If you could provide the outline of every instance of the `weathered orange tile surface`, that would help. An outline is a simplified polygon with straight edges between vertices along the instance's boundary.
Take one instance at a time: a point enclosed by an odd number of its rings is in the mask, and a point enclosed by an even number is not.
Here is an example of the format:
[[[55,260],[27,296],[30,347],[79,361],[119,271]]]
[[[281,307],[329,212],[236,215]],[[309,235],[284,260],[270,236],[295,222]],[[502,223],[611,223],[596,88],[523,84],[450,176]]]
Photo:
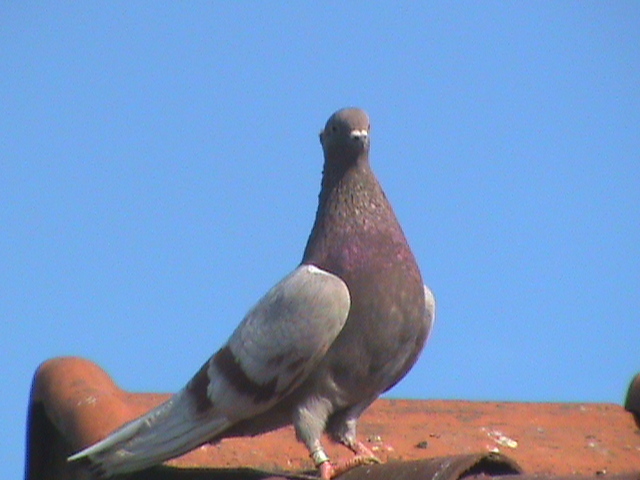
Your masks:
[[[640,436],[631,416],[621,406],[606,404],[542,404],[448,401],[382,400],[377,401],[365,414],[360,423],[360,433],[383,459],[410,460],[437,456],[497,450],[514,459],[529,473],[577,474],[616,473],[640,469]],[[194,465],[213,461],[224,466],[248,465],[266,468],[311,468],[305,449],[295,441],[293,430],[289,428],[251,439],[228,439],[215,446],[208,446],[183,457],[177,463]],[[329,454],[336,456],[347,455],[346,451],[338,446],[329,447]]]
[[[640,432],[632,414],[619,405],[584,403],[513,403],[440,400],[398,400],[380,399],[361,417],[359,434],[383,460],[411,460],[476,452],[499,451],[513,459],[528,473],[552,474],[556,475],[618,473],[640,470]],[[122,423],[135,417],[169,397],[165,394],[134,394],[120,390],[106,373],[92,362],[77,358],[62,358],[46,362],[37,372],[32,390],[31,406],[32,420],[29,434],[31,455],[36,459],[42,458],[38,450],[53,452],[57,455],[49,464],[64,467],[64,457],[101,438]],[[300,470],[313,468],[304,447],[296,441],[292,428],[284,429],[254,438],[227,439],[215,445],[206,445],[168,464],[179,466],[254,467],[268,469]],[[332,445],[327,439],[328,455],[338,458],[350,454],[343,447]],[[43,425],[51,423],[56,434],[44,434]],[[38,410],[45,419],[34,419]]]

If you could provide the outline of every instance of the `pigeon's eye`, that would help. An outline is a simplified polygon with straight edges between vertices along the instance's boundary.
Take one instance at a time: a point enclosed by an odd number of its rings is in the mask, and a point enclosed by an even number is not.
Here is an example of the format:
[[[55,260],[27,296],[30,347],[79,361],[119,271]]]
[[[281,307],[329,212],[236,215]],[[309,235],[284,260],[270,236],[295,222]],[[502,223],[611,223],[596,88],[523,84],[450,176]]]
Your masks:
[[[336,125],[332,125],[331,127],[331,131],[334,133],[337,132],[338,129]]]

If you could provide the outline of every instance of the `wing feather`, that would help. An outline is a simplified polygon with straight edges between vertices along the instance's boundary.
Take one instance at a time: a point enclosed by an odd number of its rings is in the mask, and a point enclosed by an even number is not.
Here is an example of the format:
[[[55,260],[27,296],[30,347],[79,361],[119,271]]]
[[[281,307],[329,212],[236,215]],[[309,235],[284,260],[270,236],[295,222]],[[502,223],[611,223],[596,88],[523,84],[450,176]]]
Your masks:
[[[270,290],[250,311],[234,332],[225,346],[216,353],[209,362],[208,374],[210,381],[207,392],[212,403],[229,418],[237,421],[265,411],[300,384],[320,361],[343,327],[349,312],[350,298],[347,286],[341,279],[312,265],[302,265]]]
[[[183,389],[166,402],[141,417],[126,424],[101,441],[70,457],[70,461],[88,457],[97,473],[104,476],[137,471],[185,453],[220,434],[236,422],[264,412],[301,383],[322,358],[343,327],[349,312],[350,298],[347,286],[341,279],[312,265],[301,265],[270,290],[248,313],[227,342],[196,374]]]

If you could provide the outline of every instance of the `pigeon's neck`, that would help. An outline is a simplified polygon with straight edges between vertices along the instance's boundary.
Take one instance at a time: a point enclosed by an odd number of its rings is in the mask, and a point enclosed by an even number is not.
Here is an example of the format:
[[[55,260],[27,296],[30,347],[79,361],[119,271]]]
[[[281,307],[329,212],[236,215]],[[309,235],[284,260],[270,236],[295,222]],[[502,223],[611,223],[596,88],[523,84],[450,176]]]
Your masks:
[[[313,263],[323,267],[344,257],[345,251],[356,250],[365,256],[374,255],[378,248],[387,249],[408,248],[403,232],[388,201],[369,164],[368,159],[363,157],[341,169],[326,162],[322,182],[322,187],[319,197],[319,204],[314,225],[303,256],[303,263]],[[368,244],[375,238],[375,245]]]
[[[363,155],[352,160],[332,161],[328,158],[324,164],[319,201],[318,214],[322,210],[339,205],[345,208],[345,201],[367,204],[370,196],[376,196],[377,192],[381,190],[376,178],[372,171],[367,157]]]

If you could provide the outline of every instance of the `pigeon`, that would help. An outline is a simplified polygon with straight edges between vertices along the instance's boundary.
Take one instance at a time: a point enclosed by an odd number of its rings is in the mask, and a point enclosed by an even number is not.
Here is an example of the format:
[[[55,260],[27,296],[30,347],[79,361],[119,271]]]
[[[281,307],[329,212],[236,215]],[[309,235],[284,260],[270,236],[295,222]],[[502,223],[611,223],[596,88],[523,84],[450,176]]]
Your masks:
[[[141,470],[185,453],[201,445],[232,437],[257,435],[293,424],[297,439],[305,445],[322,479],[331,479],[356,466],[379,461],[365,444],[357,439],[356,428],[359,417],[374,400],[398,383],[416,362],[431,331],[435,317],[435,299],[430,289],[424,284],[415,257],[370,164],[370,122],[367,113],[357,108],[344,108],[331,115],[320,134],[324,163],[317,213],[300,265],[270,290],[247,314],[224,346],[207,361],[183,389],[155,409],[117,429],[106,438],[72,456],[68,460],[89,459],[93,471],[103,478]],[[331,461],[320,440],[324,432],[355,454],[343,462]]]

